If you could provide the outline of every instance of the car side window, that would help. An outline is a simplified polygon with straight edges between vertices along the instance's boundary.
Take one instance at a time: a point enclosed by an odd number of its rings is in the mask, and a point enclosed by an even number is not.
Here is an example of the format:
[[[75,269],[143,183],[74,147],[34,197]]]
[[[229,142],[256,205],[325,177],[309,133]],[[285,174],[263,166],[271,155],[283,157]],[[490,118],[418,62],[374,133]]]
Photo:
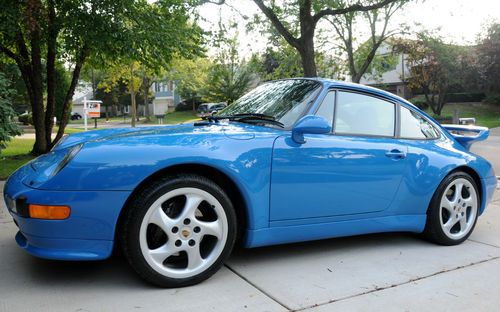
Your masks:
[[[340,134],[366,135],[373,136],[383,136],[390,137],[394,136],[395,122],[395,104],[375,97],[356,93],[346,92],[338,92],[335,116],[335,133]]]
[[[401,106],[400,113],[401,127],[400,136],[401,138],[416,139],[432,139],[440,137],[437,130],[433,127],[431,123],[426,120],[416,112],[413,111],[405,107]]]
[[[316,113],[316,116],[319,116],[325,118],[329,123],[331,127],[333,124],[333,116],[335,100],[335,91],[330,91],[325,97]]]

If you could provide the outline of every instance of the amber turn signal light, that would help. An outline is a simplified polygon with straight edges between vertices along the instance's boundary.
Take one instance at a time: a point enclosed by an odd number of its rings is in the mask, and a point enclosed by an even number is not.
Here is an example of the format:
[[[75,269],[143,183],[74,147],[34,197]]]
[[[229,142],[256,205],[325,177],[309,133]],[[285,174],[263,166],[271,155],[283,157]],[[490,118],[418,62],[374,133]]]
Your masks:
[[[56,220],[60,220],[67,219],[70,215],[70,211],[71,211],[69,206],[59,206],[39,205],[29,204],[29,214],[31,218],[39,219]]]

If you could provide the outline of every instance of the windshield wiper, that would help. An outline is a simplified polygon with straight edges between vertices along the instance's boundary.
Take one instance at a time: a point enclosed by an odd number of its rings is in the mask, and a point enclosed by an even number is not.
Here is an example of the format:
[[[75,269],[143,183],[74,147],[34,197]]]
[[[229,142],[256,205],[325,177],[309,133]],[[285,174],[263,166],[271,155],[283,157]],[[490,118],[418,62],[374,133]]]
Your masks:
[[[267,115],[263,114],[251,113],[239,113],[241,114],[227,115],[215,115],[202,117],[203,120],[217,122],[221,120],[227,120],[241,122],[252,123],[256,124],[261,123],[265,123],[275,125],[282,128],[284,127],[283,123],[278,121],[272,116]]]

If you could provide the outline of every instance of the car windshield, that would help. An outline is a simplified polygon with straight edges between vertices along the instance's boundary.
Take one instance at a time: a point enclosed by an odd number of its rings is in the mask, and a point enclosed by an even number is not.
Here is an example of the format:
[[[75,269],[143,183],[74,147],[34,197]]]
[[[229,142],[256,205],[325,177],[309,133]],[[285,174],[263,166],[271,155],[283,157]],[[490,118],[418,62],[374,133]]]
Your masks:
[[[277,121],[281,122],[285,128],[290,128],[301,115],[309,104],[316,96],[321,88],[321,83],[313,80],[299,79],[291,79],[289,80],[282,80],[265,83],[259,86],[242,97],[233,103],[217,113],[217,116],[230,116],[238,114],[261,114],[273,117]]]

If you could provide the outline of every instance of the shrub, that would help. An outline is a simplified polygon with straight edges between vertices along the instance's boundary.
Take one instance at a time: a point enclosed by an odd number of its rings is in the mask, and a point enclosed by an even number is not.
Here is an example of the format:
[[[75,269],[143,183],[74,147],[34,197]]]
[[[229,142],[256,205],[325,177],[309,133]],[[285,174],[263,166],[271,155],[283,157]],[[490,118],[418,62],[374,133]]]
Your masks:
[[[446,96],[446,101],[447,103],[454,102],[480,102],[485,98],[485,94],[483,93],[469,93],[465,92],[467,93],[447,93]]]
[[[410,102],[419,108],[424,110],[428,108],[429,107],[426,101],[424,96],[420,95],[414,97],[408,100],[410,101]]]
[[[489,94],[483,101],[485,103],[489,104],[500,105],[500,93],[491,93],[493,94]]]

